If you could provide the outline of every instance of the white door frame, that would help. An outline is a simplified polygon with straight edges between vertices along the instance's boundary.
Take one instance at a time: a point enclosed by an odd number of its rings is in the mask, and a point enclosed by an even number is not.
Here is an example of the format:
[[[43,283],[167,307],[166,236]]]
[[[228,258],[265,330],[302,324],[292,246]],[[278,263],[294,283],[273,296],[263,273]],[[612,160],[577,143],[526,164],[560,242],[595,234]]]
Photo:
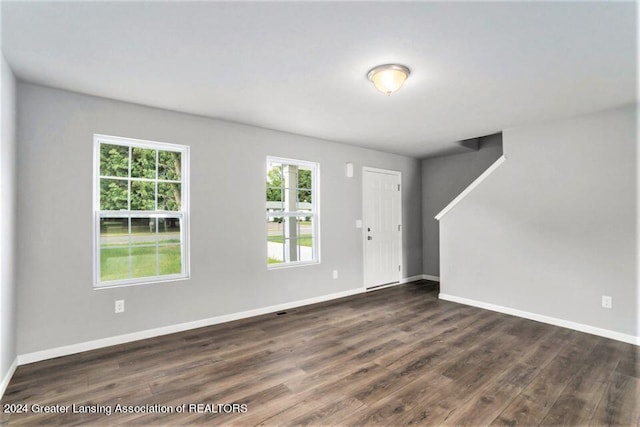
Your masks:
[[[404,269],[403,254],[403,237],[404,229],[402,211],[402,199],[403,192],[402,177],[402,173],[399,171],[363,166],[362,169],[362,217],[363,221],[362,232],[363,262],[363,287],[364,291],[373,290],[377,290],[397,285],[402,283]],[[367,267],[366,247],[367,237],[366,225],[364,221],[365,217],[365,211],[366,207],[365,200],[365,188],[364,181],[366,172],[375,172],[396,175],[400,183],[400,197],[399,210],[401,231],[399,235],[399,256],[400,268],[398,274],[398,283],[389,284],[389,285],[376,286],[372,288],[367,288],[365,271]]]

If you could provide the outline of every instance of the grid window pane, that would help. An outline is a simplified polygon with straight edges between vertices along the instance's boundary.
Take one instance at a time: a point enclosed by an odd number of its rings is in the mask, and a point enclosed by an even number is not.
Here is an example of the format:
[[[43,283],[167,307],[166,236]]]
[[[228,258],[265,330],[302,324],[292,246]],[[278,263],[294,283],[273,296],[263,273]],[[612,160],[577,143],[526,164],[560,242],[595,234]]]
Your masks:
[[[283,189],[280,187],[273,187],[267,186],[267,190],[266,197],[267,202],[282,202],[283,200]]]
[[[129,247],[128,246],[111,247],[105,248],[100,251],[100,264],[101,268],[100,273],[100,277],[102,281],[106,281],[121,280],[130,278],[130,261]]]
[[[289,217],[288,220],[290,223],[290,227],[293,227],[295,230],[295,237],[291,237],[297,240],[296,244],[300,246],[311,247],[313,246],[313,226],[312,222],[302,215],[297,217]],[[292,231],[289,235],[293,235]]]
[[[278,163],[269,163],[268,165],[266,181],[266,194],[267,208],[274,204],[269,202],[283,202],[283,187],[284,185],[282,171],[282,165]],[[282,203],[276,203],[281,207],[278,209],[282,209]]]
[[[181,227],[179,218],[158,218],[158,243],[163,244],[180,243],[181,239]]]
[[[128,246],[129,242],[129,218],[125,217],[126,218],[100,218],[100,244],[101,248],[123,246]]]
[[[158,247],[159,253],[159,274],[163,275],[176,274],[180,274],[182,271],[182,264],[181,245],[163,245]]]
[[[157,242],[156,223],[158,219],[153,217],[145,218],[135,218],[131,218],[131,231],[130,238],[132,246],[151,245],[155,245]]]
[[[284,217],[269,217],[267,220],[267,229],[268,251],[268,264],[278,264],[283,263],[285,259],[284,250]]]
[[[297,198],[296,211],[307,211],[311,212],[313,210],[312,197],[311,190],[297,190]]]
[[[131,177],[138,178],[156,179],[156,150],[137,147],[133,147],[132,150],[132,156]]]
[[[155,182],[139,181],[131,181],[131,210],[155,210]]]
[[[298,255],[298,261],[312,261],[314,258],[313,250],[314,246],[313,243],[313,239],[311,235],[307,237],[303,238],[296,241],[297,245]]]
[[[128,209],[128,182],[124,180],[109,179],[103,178],[100,181],[100,210],[111,210],[116,211]]]
[[[101,280],[105,281],[112,280],[122,280],[130,277],[129,228],[129,218],[100,218],[100,253],[101,259],[100,264],[101,268],[100,272]]]
[[[153,276],[157,275],[157,218],[149,217],[143,218],[131,218],[131,233],[130,237],[131,247],[131,266],[133,278]]]
[[[145,247],[141,247],[131,246],[131,253],[132,278],[148,277],[157,275],[157,246]]]
[[[100,176],[121,177],[127,177],[129,173],[129,146],[106,144],[100,144]]]
[[[267,220],[267,231],[268,241],[279,242],[277,243],[282,243],[284,236],[284,222],[285,222],[283,217],[269,217]]]
[[[181,185],[178,183],[158,183],[158,210],[175,211],[179,211],[181,208]]]
[[[312,186],[312,170],[301,167],[298,168],[297,189],[306,189],[311,190]]]
[[[158,155],[158,179],[165,180],[180,181],[182,176],[182,158],[181,153],[177,152],[159,150]]]
[[[267,206],[267,212],[271,212],[282,211],[284,210],[284,203],[281,201],[267,201],[266,208]]]

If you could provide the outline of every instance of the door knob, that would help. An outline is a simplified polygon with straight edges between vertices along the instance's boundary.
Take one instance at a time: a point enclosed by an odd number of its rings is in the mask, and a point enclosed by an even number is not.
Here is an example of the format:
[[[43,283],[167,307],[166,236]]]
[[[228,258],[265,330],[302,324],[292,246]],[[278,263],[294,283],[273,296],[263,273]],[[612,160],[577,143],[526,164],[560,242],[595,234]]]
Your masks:
[[[372,240],[372,236],[367,236],[367,240]]]

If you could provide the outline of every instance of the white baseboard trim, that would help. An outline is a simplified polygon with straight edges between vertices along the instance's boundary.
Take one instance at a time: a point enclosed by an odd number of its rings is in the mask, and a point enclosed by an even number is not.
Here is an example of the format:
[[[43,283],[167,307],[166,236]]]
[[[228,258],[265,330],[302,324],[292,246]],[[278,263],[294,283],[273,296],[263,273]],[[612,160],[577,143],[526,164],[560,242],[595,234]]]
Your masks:
[[[439,298],[444,300],[472,306],[524,318],[570,329],[620,341],[640,346],[640,337],[638,337],[592,326],[539,314],[479,301],[451,295],[440,293]]]
[[[427,280],[431,281],[440,282],[440,277],[431,275],[423,274],[422,277],[423,280]]]
[[[423,275],[415,275],[417,276],[412,276],[405,278],[404,278],[398,283],[401,284],[407,283],[423,279]]]
[[[16,357],[10,366],[7,372],[4,377],[0,383],[0,399],[2,399],[12,377],[18,365],[18,358]]]
[[[362,288],[350,290],[312,298],[235,313],[194,321],[147,330],[89,341],[55,348],[19,355],[17,359],[17,365],[21,365],[73,354],[130,342],[184,331],[242,319],[322,302],[345,297],[365,292]]]

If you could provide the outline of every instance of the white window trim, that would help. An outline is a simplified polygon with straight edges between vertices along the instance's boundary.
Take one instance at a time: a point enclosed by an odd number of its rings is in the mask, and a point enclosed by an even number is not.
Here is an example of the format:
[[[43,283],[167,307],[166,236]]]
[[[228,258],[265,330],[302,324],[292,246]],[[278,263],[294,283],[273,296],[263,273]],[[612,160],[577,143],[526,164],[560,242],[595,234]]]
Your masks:
[[[267,264],[267,270],[276,270],[304,266],[317,265],[321,264],[320,225],[320,164],[316,162],[287,158],[272,156],[267,156],[265,165],[266,169],[265,174],[269,169],[269,163],[291,164],[304,167],[311,168],[312,172],[312,195],[313,229],[312,250],[314,255],[314,259],[309,261],[298,261],[275,264]],[[292,212],[283,212],[277,216],[299,216],[299,214]],[[273,215],[267,212],[266,219]],[[268,256],[268,248],[267,250],[267,258]]]
[[[131,286],[185,280],[190,279],[190,206],[189,202],[190,158],[190,147],[182,145],[98,134],[94,134],[93,143],[93,268],[93,288],[97,290],[118,287]],[[182,169],[182,181],[165,180],[169,182],[181,182],[182,211],[175,212],[159,211],[145,211],[122,213],[115,211],[100,211],[100,144],[108,144],[159,150],[176,151],[182,153],[181,163]],[[149,212],[160,218],[165,217],[179,217],[182,247],[182,259],[183,273],[150,277],[128,279],[100,282],[100,234],[99,220],[101,216],[118,217],[148,217]],[[156,181],[151,179],[137,178],[133,180],[146,181]]]

